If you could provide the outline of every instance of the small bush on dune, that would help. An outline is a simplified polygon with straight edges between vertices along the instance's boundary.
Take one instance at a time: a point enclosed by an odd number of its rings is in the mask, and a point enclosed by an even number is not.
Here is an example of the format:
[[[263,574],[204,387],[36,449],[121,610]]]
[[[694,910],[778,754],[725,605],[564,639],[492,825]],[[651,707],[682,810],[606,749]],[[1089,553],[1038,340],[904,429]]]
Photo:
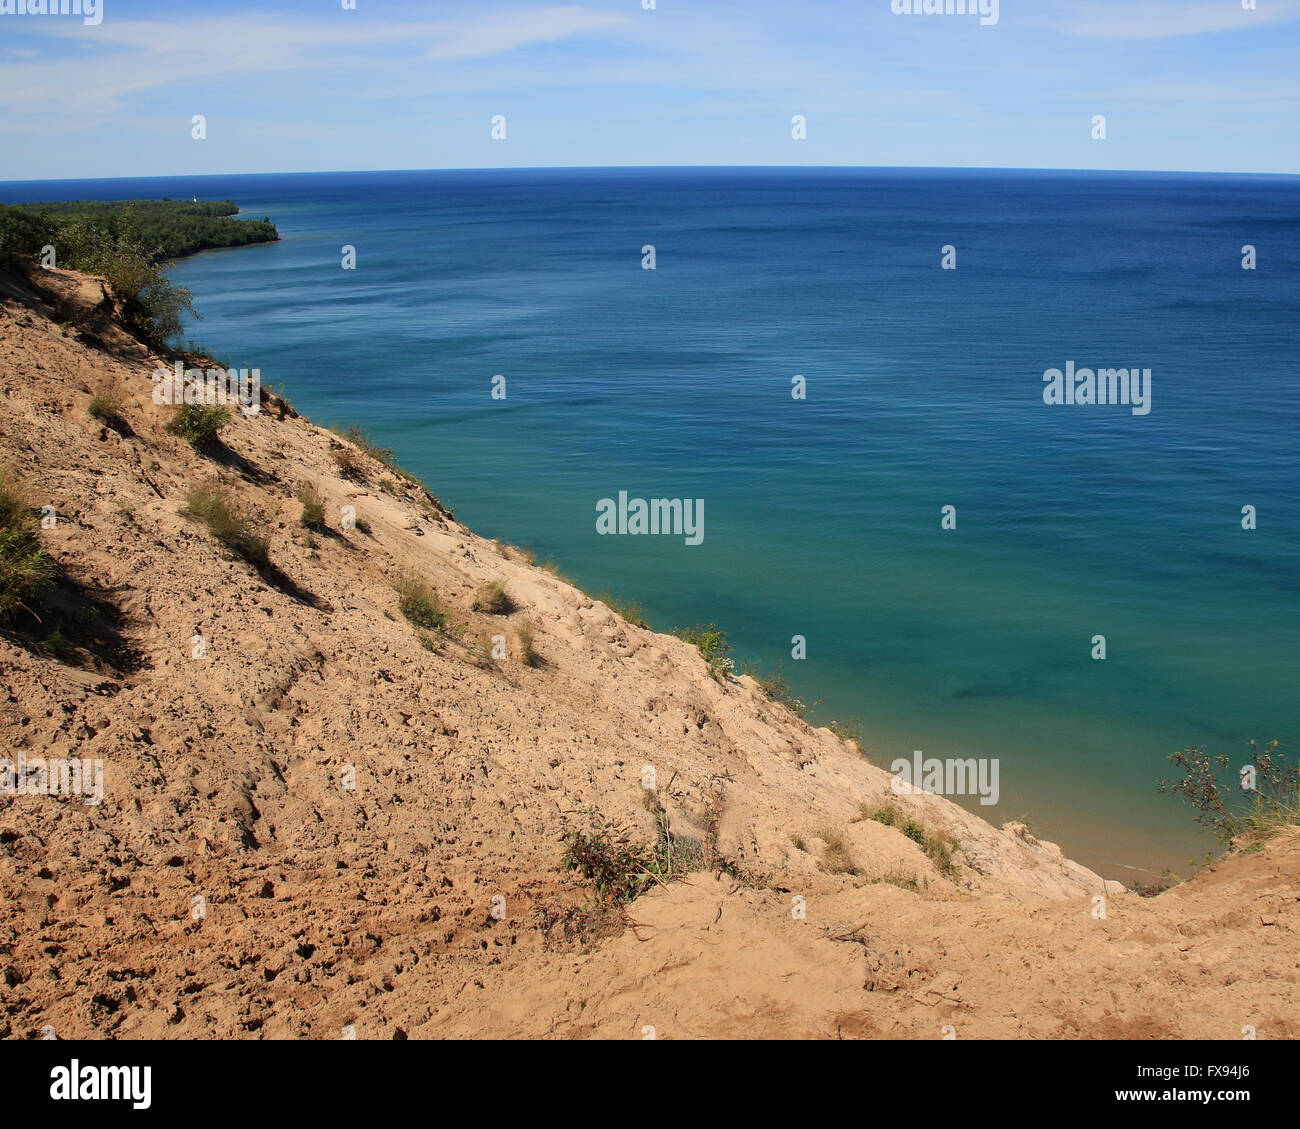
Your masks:
[[[38,523],[34,515],[34,507],[12,467],[0,467],[0,621],[6,621],[22,608],[28,610],[52,584],[54,579],[54,566],[41,547]]]
[[[860,752],[862,748],[862,725],[860,719],[851,718],[844,720],[833,719],[828,723],[827,727],[835,736],[844,741],[856,745]]]
[[[201,448],[215,444],[223,427],[229,422],[231,415],[229,408],[223,405],[183,404],[177,406],[168,427],[171,432],[183,438],[195,448]]]
[[[818,838],[822,839],[825,845],[822,852],[821,863],[822,869],[831,874],[857,875],[859,871],[843,833],[830,829],[824,829],[818,833]]]
[[[120,385],[111,378],[105,378],[98,387],[88,406],[89,414],[107,424],[113,425],[123,422],[123,411],[125,403],[124,393]]]
[[[301,524],[310,529],[322,529],[325,524],[325,501],[323,496],[313,483],[308,482],[301,485],[297,493],[297,500],[302,504],[302,512],[300,516]]]
[[[359,482],[364,481],[365,475],[361,464],[356,453],[352,448],[344,446],[336,448],[331,451],[331,456],[341,476],[347,479]]]
[[[649,628],[649,624],[645,617],[644,611],[638,603],[624,600],[617,597],[606,591],[597,598],[632,626],[644,628]]]
[[[683,628],[672,629],[671,634],[696,646],[716,677],[724,678],[734,670],[734,662],[730,657],[730,647],[725,633],[714,624]]]
[[[529,628],[520,628],[517,632],[521,654],[521,661],[527,666],[532,667],[537,665],[539,657],[535,649],[534,633]]]
[[[895,828],[918,845],[944,876],[951,877],[956,871],[954,856],[960,845],[954,837],[943,831],[931,832],[919,821],[894,804],[879,808],[874,808],[862,803],[859,807],[861,817]]]
[[[196,486],[189,491],[184,511],[185,515],[203,523],[214,538],[229,551],[261,569],[269,565],[269,537],[257,527],[255,523],[243,514],[234,499],[222,489],[210,486]]]
[[[407,620],[415,626],[429,630],[439,630],[446,621],[447,615],[439,608],[435,594],[428,584],[419,577],[404,573],[393,586],[399,598],[399,609]]]
[[[654,879],[656,860],[650,850],[634,844],[630,836],[606,820],[589,830],[571,826],[565,815],[562,819],[564,836],[562,863],[565,869],[578,871],[601,898],[618,905],[623,905],[639,896]]]
[[[759,677],[756,667],[753,672],[761,690],[772,702],[784,706],[800,718],[804,718],[810,707],[800,698],[795,695],[792,685],[783,673],[782,665],[778,663],[777,670],[764,677]],[[813,705],[820,705],[819,701]]]
[[[481,585],[475,595],[472,606],[472,610],[495,615],[507,615],[514,609],[514,604],[506,590],[505,581],[493,581]]]
[[[1181,794],[1197,812],[1196,820],[1209,828],[1223,844],[1231,844],[1239,837],[1245,837],[1248,845],[1258,844],[1283,827],[1300,825],[1300,768],[1286,763],[1285,755],[1278,752],[1280,741],[1272,740],[1262,748],[1254,741],[1250,741],[1251,755],[1245,765],[1237,769],[1226,755],[1209,755],[1204,748],[1188,748],[1170,755],[1170,761],[1183,771],[1183,779],[1173,785],[1162,779],[1158,787],[1160,794]]]

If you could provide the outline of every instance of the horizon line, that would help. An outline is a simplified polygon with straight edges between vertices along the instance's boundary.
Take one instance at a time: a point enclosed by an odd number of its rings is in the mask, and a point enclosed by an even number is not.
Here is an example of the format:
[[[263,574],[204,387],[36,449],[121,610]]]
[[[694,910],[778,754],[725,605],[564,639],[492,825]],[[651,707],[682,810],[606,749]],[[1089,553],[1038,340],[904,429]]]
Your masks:
[[[1098,169],[1055,167],[955,165],[757,165],[721,164],[645,165],[619,164],[615,165],[537,165],[430,168],[426,167],[250,171],[205,173],[148,173],[120,176],[49,177],[0,181],[9,185],[93,181],[123,181],[153,179],[204,179],[256,176],[358,175],[372,173],[465,173],[575,171],[683,171],[687,170],[808,172],[829,171],[1044,173],[1111,175],[1160,175],[1300,178],[1300,172],[1240,171],[1186,169]]]

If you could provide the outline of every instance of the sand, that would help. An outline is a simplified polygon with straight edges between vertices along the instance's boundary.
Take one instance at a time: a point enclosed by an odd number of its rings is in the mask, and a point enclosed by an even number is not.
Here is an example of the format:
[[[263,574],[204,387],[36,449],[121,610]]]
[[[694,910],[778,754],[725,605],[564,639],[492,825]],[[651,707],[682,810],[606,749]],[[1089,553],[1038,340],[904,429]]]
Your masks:
[[[1291,831],[1149,900],[1106,882],[1018,824],[998,829],[938,795],[893,795],[868,737],[862,750],[769,701],[749,677],[717,679],[689,644],[636,626],[520,553],[473,535],[421,489],[270,397],[257,416],[232,420],[221,452],[203,455],[165,429],[170,410],[152,403],[150,373],[163,364],[121,327],[103,283],[72,272],[0,270],[0,452],[59,515],[43,540],[64,571],[69,648],[55,656],[16,638],[0,638],[0,753],[103,761],[103,803],[51,796],[0,797],[0,1035],[137,1038],[691,1038],[1096,1038],[1285,1037],[1300,1034],[1300,834]],[[599,900],[562,862],[564,825],[595,811],[647,845],[656,831],[643,783],[649,766],[676,836],[704,839],[708,798],[721,790],[718,847],[733,873],[700,872],[653,889],[618,912],[574,916]],[[240,505],[265,517],[276,572],[266,579],[182,513],[190,488],[222,478]],[[393,583],[401,574],[423,577],[465,636],[425,644],[400,612]],[[891,801],[961,846],[948,876],[905,835],[859,812]],[[122,392],[124,425],[106,426],[86,409],[104,380]],[[304,531],[296,491],[309,482],[324,495],[328,531]],[[473,611],[476,589],[503,580],[515,609],[505,616]],[[842,838],[856,873],[828,873],[825,839]],[[365,481],[344,479],[332,454],[348,446]],[[538,662],[524,663],[518,629],[533,632]],[[508,654],[492,660],[475,647],[496,635]],[[358,528],[340,528],[344,506],[354,506]]]

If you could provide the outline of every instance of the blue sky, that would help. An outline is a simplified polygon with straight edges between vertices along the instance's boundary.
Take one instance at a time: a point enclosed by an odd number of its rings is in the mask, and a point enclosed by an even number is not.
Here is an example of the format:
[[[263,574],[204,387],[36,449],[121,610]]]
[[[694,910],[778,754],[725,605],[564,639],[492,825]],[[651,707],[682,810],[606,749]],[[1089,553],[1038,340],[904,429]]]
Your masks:
[[[503,0],[357,0],[353,11],[334,0],[197,1],[101,0],[103,22],[89,27],[77,16],[0,14],[0,180],[82,177],[362,169],[618,165],[889,165],[1137,169],[1300,173],[1300,0],[1261,0],[1252,12],[1238,0],[1000,0],[997,24],[983,27],[977,15],[894,15],[890,0],[659,0],[595,0],[574,4]],[[506,115],[507,140],[491,140],[491,117]],[[190,138],[195,113],[207,117],[207,140]],[[807,118],[807,141],[790,137],[794,114]],[[1107,116],[1107,140],[1090,137],[1096,113]]]

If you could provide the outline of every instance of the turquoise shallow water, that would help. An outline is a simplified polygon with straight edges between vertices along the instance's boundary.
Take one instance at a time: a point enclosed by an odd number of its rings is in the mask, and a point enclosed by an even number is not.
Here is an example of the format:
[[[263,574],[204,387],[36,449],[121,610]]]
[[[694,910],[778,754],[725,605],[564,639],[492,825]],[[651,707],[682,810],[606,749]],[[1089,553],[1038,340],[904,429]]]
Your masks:
[[[199,255],[172,268],[204,314],[191,336],[286,389],[298,410],[321,422],[359,423],[432,486],[476,532],[528,545],[589,589],[638,599],[656,628],[712,620],[727,628],[739,657],[782,667],[819,720],[858,716],[877,763],[908,755],[999,757],[1002,795],[990,818],[1023,818],[1083,861],[1117,878],[1186,864],[1211,846],[1176,799],[1155,794],[1168,752],[1192,743],[1240,756],[1250,738],[1300,739],[1294,686],[1300,494],[1294,450],[1300,311],[1300,178],[877,170],[545,170],[528,172],[318,174],[0,186],[0,199],[154,196],[229,198],[280,226],[279,245]],[[1067,363],[1151,367],[1153,411],[1043,405],[1042,374]],[[595,502],[618,494],[705,499],[705,539],[597,536]],[[1259,270],[1241,270],[1243,244],[1258,246]],[[341,245],[357,247],[358,270],[340,270]],[[939,270],[943,245],[957,247],[958,270]],[[940,530],[941,506],[957,506],[957,530]],[[656,245],[657,270],[640,270],[642,245]],[[1107,661],[1089,658],[1094,634],[1107,636]],[[1244,504],[1258,507],[1259,529],[1241,530]],[[794,373],[808,379],[806,402],[789,397]],[[789,658],[794,634],[808,638],[807,660]],[[507,400],[490,399],[493,375],[507,377]]]

